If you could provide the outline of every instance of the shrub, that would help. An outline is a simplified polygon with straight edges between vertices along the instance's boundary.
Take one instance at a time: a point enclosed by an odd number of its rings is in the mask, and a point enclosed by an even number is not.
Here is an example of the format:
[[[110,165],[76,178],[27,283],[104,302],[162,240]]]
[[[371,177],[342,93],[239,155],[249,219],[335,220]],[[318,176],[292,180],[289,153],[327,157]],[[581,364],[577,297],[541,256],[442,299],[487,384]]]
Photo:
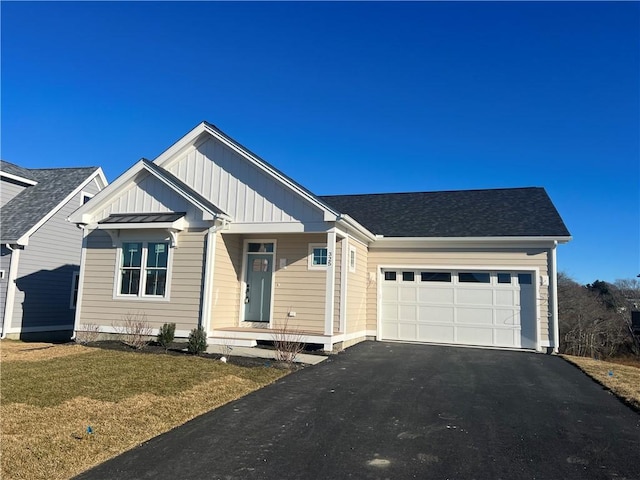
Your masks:
[[[163,347],[166,351],[171,343],[172,343],[174,339],[175,333],[176,323],[165,323],[160,329],[157,337],[157,341],[159,345]]]
[[[123,320],[121,325],[114,325],[115,330],[120,334],[123,343],[136,349],[141,349],[146,346],[152,333],[152,329],[147,321],[146,313],[131,313],[129,312],[122,317]]]
[[[79,328],[76,332],[75,339],[76,343],[85,344],[92,343],[98,340],[100,333],[100,327],[95,324],[85,324],[79,326]]]
[[[197,326],[199,327],[192,329],[189,335],[187,347],[189,352],[195,355],[199,354],[205,351],[207,347],[207,342],[206,333],[202,326]]]
[[[279,328],[276,328],[272,336],[275,349],[275,358],[277,361],[284,362],[290,365],[295,361],[298,355],[304,351],[305,344],[302,341],[302,334],[299,330],[289,327],[287,318]]]

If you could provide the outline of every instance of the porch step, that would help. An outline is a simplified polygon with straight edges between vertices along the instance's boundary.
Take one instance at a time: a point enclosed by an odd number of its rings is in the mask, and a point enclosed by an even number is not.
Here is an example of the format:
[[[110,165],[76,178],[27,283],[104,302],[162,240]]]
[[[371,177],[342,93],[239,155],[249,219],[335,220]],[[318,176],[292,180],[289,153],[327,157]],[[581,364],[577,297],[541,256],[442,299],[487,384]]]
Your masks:
[[[234,346],[249,347],[253,347],[257,346],[257,341],[253,339],[226,338],[222,337],[208,337],[206,342],[210,345],[223,345]]]

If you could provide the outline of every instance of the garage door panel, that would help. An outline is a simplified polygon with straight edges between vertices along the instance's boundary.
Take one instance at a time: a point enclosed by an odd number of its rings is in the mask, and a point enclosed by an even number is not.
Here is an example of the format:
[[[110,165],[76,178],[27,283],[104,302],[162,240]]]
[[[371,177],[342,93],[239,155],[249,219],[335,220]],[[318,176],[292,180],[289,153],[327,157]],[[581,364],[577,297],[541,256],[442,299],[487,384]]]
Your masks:
[[[477,307],[473,308],[467,307],[459,307],[456,309],[457,319],[457,323],[471,325],[493,325],[493,309],[487,308],[481,308]]]
[[[418,325],[418,337],[416,340],[425,342],[444,343],[455,343],[455,330],[453,326],[441,326],[436,325],[430,326]]]
[[[423,306],[418,306],[418,323],[454,323],[455,313],[454,307]]]
[[[417,326],[415,323],[411,324],[407,323],[399,323],[398,328],[398,332],[399,338],[413,340],[417,340]]]
[[[417,298],[417,292],[415,287],[400,287],[398,292],[399,302],[416,302]]]
[[[402,323],[402,321],[408,321],[417,322],[417,309],[416,305],[404,305],[400,304],[398,310],[399,319]]]
[[[489,288],[484,287],[477,288],[458,288],[456,291],[456,304],[463,305],[493,305],[493,291]]]
[[[515,306],[516,302],[514,293],[513,289],[505,290],[501,290],[497,289],[495,293],[495,304],[498,306]]]
[[[418,288],[418,302],[422,303],[441,304],[439,305],[447,304],[454,305],[454,289],[451,287],[426,287],[422,286]]]
[[[495,308],[495,324],[498,326],[520,326],[519,313],[516,309],[503,309]]]
[[[387,339],[398,340],[402,339],[398,334],[398,324],[395,322],[382,322],[382,337]]]
[[[497,346],[512,347],[520,347],[519,336],[519,329],[495,329],[495,342]]]
[[[461,326],[456,328],[456,343],[460,343],[474,345],[491,345],[494,343],[493,336],[493,329],[489,328],[467,327]]]
[[[398,302],[398,285],[393,285],[385,284],[382,290],[382,302]]]

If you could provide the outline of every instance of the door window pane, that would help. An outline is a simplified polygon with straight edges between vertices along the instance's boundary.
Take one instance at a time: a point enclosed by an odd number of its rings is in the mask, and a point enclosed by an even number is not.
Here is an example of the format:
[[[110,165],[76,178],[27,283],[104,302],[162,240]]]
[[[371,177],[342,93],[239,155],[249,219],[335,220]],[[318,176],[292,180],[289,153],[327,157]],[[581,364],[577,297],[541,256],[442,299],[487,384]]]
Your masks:
[[[497,276],[497,280],[499,284],[510,284],[511,282],[511,274],[509,273],[498,273]]]
[[[396,272],[394,271],[386,271],[388,272],[384,272],[384,277],[385,281],[396,281]]]
[[[248,244],[248,252],[251,253],[272,253],[274,250],[274,244],[270,242],[271,243],[257,243],[253,242]]]
[[[532,284],[532,275],[528,273],[524,274],[518,274],[518,283],[522,285],[525,284]]]
[[[413,282],[415,278],[415,276],[414,272],[402,272],[402,280],[406,282]]]
[[[490,274],[487,272],[460,272],[458,275],[460,282],[469,283],[490,283]]]
[[[451,272],[421,272],[421,281],[426,282],[451,282]]]

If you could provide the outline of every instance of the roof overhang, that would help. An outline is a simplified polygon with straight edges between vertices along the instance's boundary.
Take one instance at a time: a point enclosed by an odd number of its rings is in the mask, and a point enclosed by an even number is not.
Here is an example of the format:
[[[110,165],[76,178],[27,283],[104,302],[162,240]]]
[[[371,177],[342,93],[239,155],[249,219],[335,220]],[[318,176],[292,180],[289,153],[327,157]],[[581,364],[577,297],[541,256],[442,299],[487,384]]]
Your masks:
[[[570,242],[573,237],[527,236],[481,237],[390,237],[376,236],[375,241],[369,246],[372,248],[385,248],[444,247],[454,248],[473,247],[522,248],[530,247],[535,248],[548,248],[558,244]]]
[[[16,182],[21,183],[27,186],[32,186],[37,184],[38,182],[34,180],[29,179],[3,171],[0,171],[0,177],[3,177],[12,180]]]
[[[116,247],[121,230],[162,230],[167,232],[171,239],[171,246],[175,248],[178,244],[178,233],[188,227],[188,223],[185,218],[186,213],[182,212],[177,213],[173,212],[158,214],[114,214],[99,222],[90,226],[98,230],[102,230],[108,233],[112,240],[112,246]]]

